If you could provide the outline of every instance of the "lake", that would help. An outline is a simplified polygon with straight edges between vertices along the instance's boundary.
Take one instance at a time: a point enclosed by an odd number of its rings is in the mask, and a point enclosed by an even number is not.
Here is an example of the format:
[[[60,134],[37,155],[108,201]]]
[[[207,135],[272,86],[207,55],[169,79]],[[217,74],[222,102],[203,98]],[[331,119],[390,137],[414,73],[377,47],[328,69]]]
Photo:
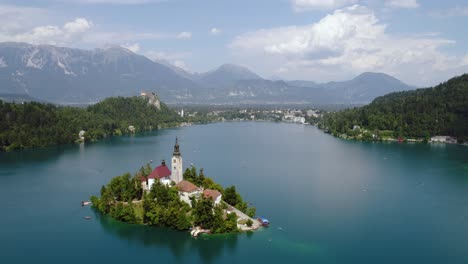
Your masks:
[[[73,145],[0,153],[0,263],[254,263],[426,263],[468,263],[468,147],[453,145],[378,143],[345,141],[326,134],[312,126],[278,123],[246,122],[232,122],[168,129],[135,136],[115,137],[91,144]],[[257,208],[257,214],[270,220],[271,226],[256,232],[231,235],[204,236],[194,239],[188,233],[168,229],[125,224],[97,214],[89,207],[81,207],[79,202],[99,193],[100,188],[112,178],[125,172],[134,172],[151,159],[156,166],[163,159],[170,160],[176,135],[178,135],[185,168],[192,163],[224,186],[235,185],[243,197]],[[91,220],[82,219],[89,215]]]

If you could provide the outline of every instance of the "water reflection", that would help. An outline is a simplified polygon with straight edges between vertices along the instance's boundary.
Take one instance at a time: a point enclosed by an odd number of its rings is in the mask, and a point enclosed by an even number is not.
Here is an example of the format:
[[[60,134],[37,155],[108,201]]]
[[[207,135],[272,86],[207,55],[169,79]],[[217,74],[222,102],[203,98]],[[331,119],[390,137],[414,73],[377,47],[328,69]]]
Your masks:
[[[64,145],[62,146],[53,146],[45,148],[31,149],[17,150],[9,152],[4,152],[0,151],[0,167],[7,167],[16,168],[22,165],[29,166],[34,163],[38,164],[42,163],[46,161],[53,161],[57,160],[69,149],[74,148],[69,145]]]
[[[186,232],[175,231],[168,228],[161,228],[137,225],[132,225],[120,222],[93,210],[95,217],[99,222],[105,231],[121,239],[135,243],[141,244],[145,247],[156,247],[160,248],[165,247],[169,248],[174,257],[180,261],[184,258],[194,254],[198,255],[203,263],[212,263],[225,252],[235,252],[238,241],[238,234],[203,236],[197,238],[193,238]],[[252,233],[247,235],[251,237]]]

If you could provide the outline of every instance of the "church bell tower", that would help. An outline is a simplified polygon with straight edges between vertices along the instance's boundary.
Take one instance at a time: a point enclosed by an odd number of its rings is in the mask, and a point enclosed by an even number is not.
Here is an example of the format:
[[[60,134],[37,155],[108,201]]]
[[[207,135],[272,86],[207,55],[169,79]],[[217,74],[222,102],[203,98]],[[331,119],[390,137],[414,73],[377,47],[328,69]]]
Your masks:
[[[183,180],[183,166],[182,162],[183,162],[181,154],[179,148],[178,139],[176,136],[176,141],[174,146],[174,150],[173,154],[171,167],[172,167],[171,179],[177,184]]]

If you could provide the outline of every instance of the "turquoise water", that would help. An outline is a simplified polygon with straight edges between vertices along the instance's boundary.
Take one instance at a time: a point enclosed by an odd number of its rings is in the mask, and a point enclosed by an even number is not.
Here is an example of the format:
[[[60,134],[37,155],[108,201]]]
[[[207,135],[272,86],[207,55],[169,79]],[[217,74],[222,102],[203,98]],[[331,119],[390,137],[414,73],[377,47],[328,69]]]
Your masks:
[[[118,137],[87,145],[72,145],[6,153],[0,153],[0,263],[232,263],[260,261],[270,263],[468,263],[468,148],[454,145],[398,144],[352,142],[334,138],[310,126],[286,124],[243,122],[239,123],[222,123],[164,130],[133,137]],[[234,184],[245,199],[256,206],[258,214],[271,219],[271,227],[252,233],[191,238],[187,233],[161,228],[128,225],[96,214],[88,207],[80,207],[80,201],[99,192],[100,186],[108,182],[113,176],[135,171],[149,160],[170,159],[175,136],[179,136],[185,167],[193,163],[198,167],[204,167],[206,174],[225,186]],[[92,220],[83,220],[88,215],[92,216]]]

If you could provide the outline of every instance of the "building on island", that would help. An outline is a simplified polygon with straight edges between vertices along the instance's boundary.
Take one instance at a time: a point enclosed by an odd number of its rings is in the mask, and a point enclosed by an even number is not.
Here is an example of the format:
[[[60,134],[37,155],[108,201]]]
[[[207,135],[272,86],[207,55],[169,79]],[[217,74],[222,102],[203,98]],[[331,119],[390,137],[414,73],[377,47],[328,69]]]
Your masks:
[[[169,185],[173,182],[177,184],[183,181],[183,167],[182,158],[179,147],[178,140],[176,137],[176,142],[174,147],[174,151],[172,159],[172,173],[166,164],[167,163],[163,160],[160,166],[156,167],[147,178],[143,177],[141,178],[143,190],[150,190],[152,185],[154,184],[156,180],[159,180],[162,184]]]
[[[172,172],[163,159],[161,164],[154,169],[148,177],[143,177],[141,178],[143,190],[147,191],[151,190],[152,185],[157,181],[158,181],[165,185],[170,185],[174,184],[179,193],[180,199],[190,205],[192,196],[197,199],[201,198],[203,193],[203,197],[212,199],[215,205],[220,204],[222,195],[219,191],[210,189],[205,190],[201,187],[199,187],[188,181],[184,180],[183,175],[183,161],[178,142],[178,138],[176,138],[171,166]]]
[[[170,184],[172,180],[171,181],[170,175],[171,177],[171,172],[167,166],[166,165],[165,161],[163,159],[160,166],[156,167],[147,178],[143,177],[142,178],[142,186],[143,190],[150,190],[152,185],[158,180],[163,184],[168,185]]]
[[[217,205],[221,202],[222,194],[218,191],[217,190],[205,189],[203,192],[204,197],[207,198],[211,198],[213,201],[215,205]]]
[[[176,184],[182,181],[183,179],[183,162],[179,147],[178,140],[176,136],[176,141],[174,146],[174,150],[172,160],[172,174],[171,178]]]
[[[188,181],[183,180],[175,185],[179,192],[179,195],[181,199],[182,200],[190,205],[191,205],[190,198],[194,197],[195,198],[200,198],[203,188],[198,187],[192,183]]]
[[[175,185],[175,186],[181,193],[185,193],[190,196],[197,195],[195,194],[200,194],[202,189],[199,187],[188,181],[183,180]]]

